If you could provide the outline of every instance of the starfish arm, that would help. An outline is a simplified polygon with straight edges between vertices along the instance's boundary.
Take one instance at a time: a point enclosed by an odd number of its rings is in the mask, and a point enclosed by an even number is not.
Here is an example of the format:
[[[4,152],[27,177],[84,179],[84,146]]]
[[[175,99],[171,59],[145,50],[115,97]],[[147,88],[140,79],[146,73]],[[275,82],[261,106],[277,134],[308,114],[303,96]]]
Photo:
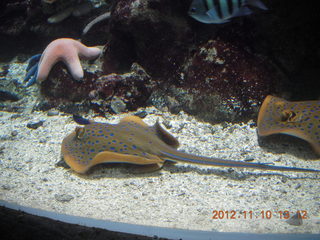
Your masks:
[[[44,51],[41,57],[39,62],[39,66],[36,79],[40,82],[44,81],[48,76],[50,71],[55,64],[59,61],[63,61],[66,65],[70,73],[74,79],[78,81],[82,79],[84,74],[80,61],[79,57],[82,57],[86,59],[94,59],[98,57],[101,53],[101,49],[94,47],[88,47],[76,40],[68,38],[60,38],[62,39],[57,39],[51,42]]]
[[[47,51],[45,50],[40,60],[39,65],[37,77],[37,81],[41,82],[45,80],[48,76],[50,71],[55,64],[62,59],[60,59],[60,58],[55,55],[51,55],[50,52],[52,51]]]
[[[23,82],[27,82],[26,85],[26,87],[30,86],[35,83],[36,79],[36,77],[38,69],[38,63],[37,63],[31,67],[27,73],[25,78],[24,78]]]
[[[74,55],[70,55],[65,57],[64,56],[62,60],[66,65],[70,74],[72,75],[73,79],[78,80],[76,81],[81,81],[84,75],[84,73],[81,65],[80,60],[77,54],[72,54]]]
[[[83,58],[91,60],[94,59],[98,58],[102,51],[99,48],[95,47],[88,47],[79,42],[76,42],[75,44],[78,51],[79,56],[83,57]]]

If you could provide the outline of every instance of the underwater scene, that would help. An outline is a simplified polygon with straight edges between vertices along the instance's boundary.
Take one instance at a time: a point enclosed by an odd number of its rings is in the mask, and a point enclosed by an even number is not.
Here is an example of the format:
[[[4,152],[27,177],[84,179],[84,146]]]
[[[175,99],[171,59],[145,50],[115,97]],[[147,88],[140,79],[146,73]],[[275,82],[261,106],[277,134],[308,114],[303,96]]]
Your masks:
[[[307,234],[304,239],[316,239],[320,233],[320,81],[319,14],[313,5],[314,1],[280,0],[1,0],[0,6],[0,206],[13,204],[52,213],[112,222],[177,230],[205,231],[209,234],[220,233],[281,234]],[[178,235],[178,239],[201,239],[196,237]],[[117,231],[127,233],[131,232],[125,228]],[[148,236],[143,231],[135,233]],[[156,237],[172,237],[160,234]]]

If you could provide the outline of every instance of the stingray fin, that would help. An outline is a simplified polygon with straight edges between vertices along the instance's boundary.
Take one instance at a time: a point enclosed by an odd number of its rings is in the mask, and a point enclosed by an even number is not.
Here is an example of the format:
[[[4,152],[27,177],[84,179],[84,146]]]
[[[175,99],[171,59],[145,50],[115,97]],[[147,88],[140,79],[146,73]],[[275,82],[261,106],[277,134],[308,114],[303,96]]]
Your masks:
[[[92,162],[92,166],[101,163],[117,163],[115,162],[123,163],[127,163],[140,165],[144,165],[161,163],[165,162],[162,159],[155,155],[149,154],[148,153],[145,157],[132,155],[130,154],[125,154],[117,153],[109,151],[99,152],[93,159]]]
[[[158,137],[164,142],[168,145],[174,148],[178,148],[180,144],[179,145],[179,141],[176,138],[163,128],[161,126],[157,120],[153,127]]]

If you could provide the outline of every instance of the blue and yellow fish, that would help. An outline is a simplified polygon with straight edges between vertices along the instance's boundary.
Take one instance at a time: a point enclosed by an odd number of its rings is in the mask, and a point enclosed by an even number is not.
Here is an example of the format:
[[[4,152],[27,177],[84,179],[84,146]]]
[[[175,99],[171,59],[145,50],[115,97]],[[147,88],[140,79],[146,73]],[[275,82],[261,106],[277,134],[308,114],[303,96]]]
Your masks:
[[[160,168],[166,160],[197,164],[225,167],[230,167],[253,168],[265,170],[286,171],[313,172],[320,172],[320,170],[268,165],[263,163],[256,163],[228,160],[198,156],[182,152],[177,150],[179,144],[178,140],[164,129],[157,123],[153,126],[149,126],[136,116],[130,116],[122,119],[119,124],[114,124],[100,123],[89,121],[76,121],[86,126],[82,127],[77,127],[71,134],[64,138],[61,149],[65,162],[75,171],[79,173],[85,173],[93,166],[102,163],[113,163],[117,162],[141,165],[148,165]]]
[[[193,0],[189,9],[189,15],[195,19],[203,23],[212,24],[210,23],[219,24],[229,22],[231,18],[235,17],[248,15],[252,13],[252,9],[251,11],[247,6],[251,6],[265,10],[268,8],[259,0]]]

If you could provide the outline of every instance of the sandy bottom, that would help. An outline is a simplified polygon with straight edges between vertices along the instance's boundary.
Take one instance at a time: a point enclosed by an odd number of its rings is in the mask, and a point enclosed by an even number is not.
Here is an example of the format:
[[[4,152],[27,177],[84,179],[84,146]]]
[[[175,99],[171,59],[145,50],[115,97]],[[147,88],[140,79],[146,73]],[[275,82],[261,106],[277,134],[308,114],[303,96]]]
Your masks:
[[[183,164],[168,164],[161,171],[141,174],[135,173],[135,169],[129,166],[117,165],[102,165],[95,167],[86,175],[79,175],[68,169],[56,165],[60,160],[60,150],[62,139],[77,126],[70,115],[49,116],[44,112],[38,112],[18,114],[0,111],[0,199],[26,206],[73,215],[129,223],[185,229],[228,232],[275,233],[320,233],[320,194],[319,174],[307,173],[261,171],[253,169],[242,169],[222,168]],[[308,144],[290,137],[282,136],[273,137],[263,141],[262,148],[259,144],[254,123],[238,124],[221,124],[213,125],[201,122],[183,113],[176,115],[161,112],[153,108],[148,108],[145,123],[154,124],[157,119],[181,142],[180,150],[193,154],[237,160],[241,161],[251,159],[260,162],[273,162],[277,165],[320,169],[320,163]],[[290,225],[280,213],[288,210],[291,217],[299,210],[305,218],[299,226]],[[95,121],[115,123],[126,114],[116,116],[111,116],[107,119],[95,118]],[[27,123],[43,120],[43,126],[36,129],[27,128]]]

